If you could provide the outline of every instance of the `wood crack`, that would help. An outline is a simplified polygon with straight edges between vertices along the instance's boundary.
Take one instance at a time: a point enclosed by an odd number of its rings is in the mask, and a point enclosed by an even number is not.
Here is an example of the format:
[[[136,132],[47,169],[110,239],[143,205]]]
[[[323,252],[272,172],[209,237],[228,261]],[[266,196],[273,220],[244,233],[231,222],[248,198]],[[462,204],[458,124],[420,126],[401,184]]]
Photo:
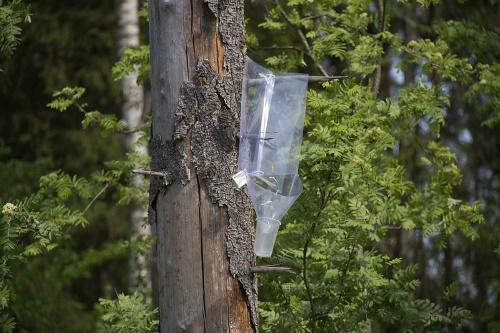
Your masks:
[[[193,30],[194,22],[194,13],[193,0],[190,0],[191,12],[191,40],[193,51],[194,59],[196,59],[196,52],[195,41],[194,28]],[[190,68],[194,68],[194,63],[193,66]],[[189,74],[189,69],[188,72]]]
[[[205,276],[205,260],[204,253],[203,230],[203,220],[202,207],[201,186],[200,179],[198,176],[196,177],[198,188],[199,210],[198,209],[199,217],[200,234],[201,268],[202,281],[203,299],[203,306],[204,332],[206,333],[207,325],[206,321],[207,315],[206,295]]]

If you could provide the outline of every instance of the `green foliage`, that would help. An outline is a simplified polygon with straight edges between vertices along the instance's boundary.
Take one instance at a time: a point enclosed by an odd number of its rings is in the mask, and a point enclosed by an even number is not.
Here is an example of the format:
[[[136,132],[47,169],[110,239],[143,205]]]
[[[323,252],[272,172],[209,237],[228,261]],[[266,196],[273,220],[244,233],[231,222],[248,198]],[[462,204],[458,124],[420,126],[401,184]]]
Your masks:
[[[105,131],[113,131],[118,132],[123,131],[125,127],[125,122],[119,121],[115,115],[104,115],[98,111],[86,112],[84,118],[82,121],[82,125],[84,129],[93,125],[97,125]]]
[[[351,63],[350,70],[349,72],[357,74],[364,78],[372,73],[378,68],[378,61],[383,51],[382,46],[374,39],[368,36],[364,36],[360,38],[359,43],[355,46],[353,50],[349,51],[346,56]],[[334,51],[329,53],[334,54]]]
[[[45,332],[90,333],[96,331],[96,314],[92,309],[97,299],[90,298],[90,303],[82,302],[82,295],[76,295],[70,291],[74,288],[80,289],[90,281],[93,281],[93,275],[104,267],[118,268],[117,262],[126,260],[129,248],[123,241],[111,242],[99,248],[91,248],[76,252],[67,243],[73,242],[80,230],[74,230],[69,233],[72,237],[50,252],[19,262],[13,262],[13,271],[16,277],[12,281],[12,286],[16,296],[9,308],[14,315],[19,328],[31,332]],[[85,289],[92,291],[92,286]],[[111,290],[110,296],[115,293]],[[86,231],[91,225],[86,226]],[[58,318],[57,322],[52,318]]]
[[[87,177],[70,176],[61,171],[56,171],[40,177],[38,191],[20,200],[4,203],[0,220],[0,241],[2,260],[0,267],[0,304],[4,310],[10,305],[14,292],[11,282],[10,266],[35,256],[42,256],[55,249],[62,243],[68,242],[73,231],[89,224],[86,215],[92,206],[111,189],[115,189],[115,199],[118,203],[127,204],[134,202],[145,202],[147,182],[141,187],[137,187],[132,180],[132,168],[144,166],[148,163],[148,159],[135,150],[127,155],[128,159],[107,162],[105,169],[93,172]],[[140,238],[132,241],[111,243],[98,250],[90,249],[79,256],[70,260],[62,270],[65,278],[71,280],[88,277],[91,269],[114,258],[121,257],[128,253],[130,247],[142,249],[149,244],[149,240]],[[67,87],[53,94],[55,100],[48,104],[49,107],[59,111],[64,111],[74,105],[83,115],[82,127],[85,129],[92,125],[98,125],[102,131],[123,132],[125,126],[112,115],[104,115],[97,111],[89,112],[85,110],[86,103],[79,102],[86,90],[79,87],[71,88]],[[130,311],[143,300],[136,295],[129,299],[121,296],[118,303],[102,301],[103,309]],[[144,317],[133,317],[134,313],[130,313],[130,321],[136,320],[137,327],[148,333],[154,326],[154,321],[149,320],[150,312],[143,312]],[[148,137],[141,132],[147,129],[146,125],[133,129],[139,133],[140,140],[135,144],[143,144]],[[7,316],[3,321],[3,330],[8,331],[14,324],[12,318]],[[103,327],[119,327],[110,321],[112,317],[103,315]],[[141,320],[147,320],[142,324]]]
[[[87,197],[87,184],[76,178],[71,178],[60,173],[53,173],[40,179],[40,190],[36,193],[19,202],[13,203],[8,202],[3,205],[2,214],[0,218],[0,240],[2,262],[0,266],[0,302],[3,310],[8,306],[14,294],[10,281],[12,277],[10,267],[13,261],[23,261],[30,257],[35,256],[54,249],[62,239],[68,237],[68,231],[72,228],[81,226],[87,223],[82,211],[69,209],[68,204],[73,196]],[[11,320],[5,317],[3,330],[7,331],[12,324]]]
[[[0,211],[7,202],[15,206],[14,215],[0,215],[5,250],[2,254],[2,269],[0,294],[3,304],[0,330],[9,331],[16,325],[15,331],[44,333],[61,332],[95,332],[96,317],[92,310],[99,297],[111,297],[117,291],[127,291],[128,252],[133,248],[145,248],[149,240],[129,240],[129,213],[139,200],[144,200],[147,181],[141,189],[134,185],[131,170],[147,163],[147,158],[136,153],[125,156],[123,147],[124,135],[129,129],[116,132],[116,119],[120,109],[119,86],[111,78],[111,68],[116,58],[117,3],[92,0],[72,3],[49,0],[30,2],[34,13],[32,24],[18,24],[23,30],[22,43],[18,45],[15,55],[7,58],[1,55],[0,99],[2,106],[2,120],[0,124],[0,182],[2,189],[0,196]],[[82,112],[51,112],[45,108],[54,90],[64,86],[73,87],[64,89],[54,96],[56,108],[86,111],[86,102],[107,113],[94,114],[99,121],[82,132]],[[0,1],[2,9],[11,6],[19,15],[24,9],[12,7],[13,1]],[[113,129],[103,132],[101,128],[110,117]],[[117,201],[130,203],[117,209],[113,203]],[[144,127],[129,130],[141,135]],[[82,86],[86,88],[84,99]]]
[[[402,89],[398,97],[398,102],[400,110],[399,112],[403,112],[411,116],[405,124],[406,125],[405,130],[411,130],[411,126],[415,125],[415,121],[425,120],[430,126],[432,134],[438,137],[442,126],[443,126],[445,121],[443,111],[445,107],[449,105],[449,102],[446,96],[440,94],[435,87],[427,88],[422,84],[415,86],[409,86]]]
[[[0,316],[0,327],[2,327],[3,332],[8,333],[13,332],[15,328],[15,322],[13,318],[5,314],[4,314]]]
[[[500,40],[494,31],[490,31],[482,25],[467,20],[461,21],[456,21],[451,20],[447,21],[442,21],[437,23],[434,28],[439,37],[446,42],[451,49],[455,52],[464,56],[468,56],[472,53],[475,56],[470,60],[482,62],[482,63],[497,59],[500,54]]]
[[[54,92],[52,95],[53,98],[56,98],[53,101],[47,104],[47,107],[62,112],[67,110],[71,106],[75,105],[80,98],[82,97],[85,92],[85,88],[79,87],[66,87],[61,90]]]
[[[422,39],[417,41],[415,40],[410,41],[407,45],[402,48],[404,52],[405,66],[409,63],[419,64],[423,64],[423,72],[431,77],[435,77],[437,75],[449,80],[454,81],[460,80],[466,82],[471,76],[473,68],[471,64],[465,59],[461,59],[449,51],[448,45],[443,40],[438,40],[434,42],[428,39]]]
[[[138,2],[141,4],[139,12],[139,17],[146,20],[149,20],[148,15],[149,17],[148,5],[148,1],[146,0]]]
[[[150,74],[150,53],[149,46],[145,45],[141,45],[138,49],[128,49],[124,50],[123,54],[120,60],[113,66],[112,71],[113,77],[117,80],[121,79],[129,74],[138,71],[138,76],[137,80],[138,84],[143,84],[145,80],[149,78]]]
[[[124,121],[120,120],[113,114],[104,114],[98,111],[87,111],[86,109],[87,103],[81,103],[80,100],[85,92],[85,89],[81,87],[66,87],[61,90],[53,93],[54,100],[47,104],[47,107],[62,112],[73,106],[85,116],[81,122],[83,130],[93,126],[98,128],[104,133],[120,133],[125,134],[131,132],[135,132],[139,134],[138,142],[134,146],[144,145],[148,142],[149,138],[146,134],[150,126],[150,122],[147,121],[135,128],[130,129],[126,129],[126,125]],[[132,152],[129,155],[130,164],[137,164],[135,166],[146,165],[147,161],[146,157],[136,153]]]
[[[266,58],[266,64],[278,72],[284,72],[291,67],[302,67],[305,63],[301,53],[289,54],[282,53],[279,55]]]
[[[425,149],[430,166],[427,185],[419,187],[405,179],[405,171],[391,151],[402,133],[394,125],[410,123],[423,117],[433,117],[433,108],[417,107],[414,102],[427,103],[425,88],[409,88],[398,105],[376,100],[368,88],[354,83],[334,83],[324,84],[324,92],[311,92],[308,101],[307,133],[303,144],[301,175],[304,180],[304,195],[289,214],[288,222],[279,239],[280,250],[275,260],[301,271],[302,275],[290,281],[266,281],[272,291],[264,295],[263,314],[265,320],[264,331],[284,332],[296,327],[319,332],[364,332],[368,325],[382,331],[391,327],[407,332],[439,331],[442,326],[459,327],[467,317],[448,317],[445,310],[427,300],[415,299],[413,295],[417,284],[414,278],[415,269],[407,270],[374,249],[375,243],[381,240],[388,228],[422,229],[425,235],[436,237],[443,232],[449,234],[458,229],[470,237],[474,236],[473,225],[482,221],[478,205],[471,205],[452,198],[452,187],[460,181],[460,175],[454,163],[454,155],[446,148],[431,140]],[[416,94],[411,103],[407,104],[409,94]],[[390,269],[393,276],[386,275]]]
[[[21,0],[2,1],[0,3],[0,72],[6,57],[11,56],[20,41],[20,37],[22,30],[22,25],[24,22],[31,23],[31,15],[29,11],[29,7]]]
[[[467,92],[466,97],[469,105],[474,105],[479,111],[488,115],[488,119],[483,122],[484,125],[491,127],[500,124],[500,64],[494,64],[490,65],[486,64],[480,64],[477,66],[478,76],[478,82],[475,82]]]
[[[153,310],[144,297],[137,293],[130,295],[119,294],[116,300],[112,300],[100,299],[98,309],[100,319],[97,332],[114,333],[156,333],[159,321],[155,320],[157,310]]]
[[[418,265],[405,265],[400,258],[388,256],[388,231],[397,230],[425,239],[440,251],[447,246],[447,241],[458,234],[472,240],[478,237],[477,229],[484,221],[481,202],[458,199],[457,191],[462,179],[456,156],[441,138],[451,106],[449,91],[454,83],[471,87],[470,100],[476,99],[480,89],[477,74],[486,76],[484,84],[493,80],[487,99],[482,98],[489,103],[497,91],[489,65],[484,67],[454,53],[445,41],[455,38],[450,31],[441,30],[442,38],[420,38],[404,43],[392,28],[389,14],[385,13],[385,30],[380,30],[380,7],[374,16],[369,1],[320,0],[287,2],[286,7],[278,6],[271,10],[260,28],[303,33],[307,39],[290,39],[293,47],[313,50],[312,64],[290,61],[291,51],[267,57],[266,64],[281,70],[294,70],[301,67],[315,71],[329,59],[334,69],[350,75],[351,79],[343,81],[333,80],[309,90],[300,173],[305,185],[303,195],[288,214],[283,228],[279,235],[275,257],[268,262],[290,266],[300,273],[294,277],[262,278],[260,294],[263,332],[426,332],[459,331],[468,326],[472,317],[470,311],[459,306],[441,303],[442,298],[451,301],[461,286],[454,284],[432,300],[418,297],[420,293]],[[378,69],[399,57],[399,70],[407,74],[414,70],[416,77],[406,81],[395,95],[380,99],[374,87]],[[439,1],[417,1],[423,8],[438,5]],[[257,33],[253,44],[264,45]],[[387,2],[385,10],[390,11],[396,4]],[[273,39],[265,38],[269,43],[276,44]],[[415,5],[407,1],[408,9]]]

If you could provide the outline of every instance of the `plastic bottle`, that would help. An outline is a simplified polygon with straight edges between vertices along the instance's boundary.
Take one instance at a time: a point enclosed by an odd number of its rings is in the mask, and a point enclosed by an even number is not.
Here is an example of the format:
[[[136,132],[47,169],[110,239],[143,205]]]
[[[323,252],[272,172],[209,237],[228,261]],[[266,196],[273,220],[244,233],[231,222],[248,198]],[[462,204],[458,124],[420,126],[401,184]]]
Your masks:
[[[308,76],[304,74],[286,74],[274,75],[272,71],[255,63],[251,59],[247,58],[243,83],[241,108],[240,143],[238,164],[240,181],[244,173],[245,179],[240,184],[246,183],[248,187],[248,192],[257,216],[255,251],[256,255],[264,257],[271,256],[282,217],[296,200],[302,192],[302,184],[298,175],[298,167],[300,155],[300,148],[302,140]]]

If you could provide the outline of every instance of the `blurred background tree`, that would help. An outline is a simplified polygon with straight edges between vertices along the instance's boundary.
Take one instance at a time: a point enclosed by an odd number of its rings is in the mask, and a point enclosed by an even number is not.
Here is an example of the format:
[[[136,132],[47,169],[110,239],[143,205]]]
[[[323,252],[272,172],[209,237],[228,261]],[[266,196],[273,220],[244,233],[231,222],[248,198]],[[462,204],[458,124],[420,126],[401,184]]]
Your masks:
[[[274,258],[263,262],[286,264],[301,272],[293,277],[264,276],[260,280],[262,330],[268,332],[500,332],[499,148],[500,90],[498,0],[358,0],[274,1],[255,0],[247,3],[248,56],[278,71],[298,71],[318,75],[350,75],[349,79],[310,85],[301,170],[305,192],[285,221]],[[148,92],[148,46],[126,51],[117,65],[120,48],[119,2],[39,0],[29,6],[20,1],[0,1],[0,205],[4,207],[1,218],[2,280],[0,291],[3,328],[12,327],[15,319],[17,332],[122,332],[125,326],[154,332],[153,310],[142,305],[149,300],[147,289],[128,296],[116,295],[130,290],[131,213],[144,201],[143,191],[135,189],[131,170],[145,161],[126,154],[126,125],[118,121],[123,115],[120,79],[135,69]],[[86,89],[63,89],[54,108],[63,110],[66,102],[71,109],[61,113],[48,109],[54,91],[78,85]],[[82,131],[82,118],[89,127]]]

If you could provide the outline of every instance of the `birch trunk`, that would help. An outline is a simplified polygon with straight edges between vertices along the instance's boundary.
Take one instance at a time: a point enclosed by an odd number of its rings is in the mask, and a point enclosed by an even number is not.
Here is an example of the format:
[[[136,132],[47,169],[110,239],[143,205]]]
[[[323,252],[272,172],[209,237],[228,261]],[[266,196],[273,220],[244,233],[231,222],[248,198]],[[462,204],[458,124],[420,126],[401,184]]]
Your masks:
[[[143,88],[137,84],[138,73],[134,72],[121,79],[123,101],[122,110],[122,117],[125,122],[128,129],[133,129],[142,123],[143,113]],[[139,47],[140,33],[139,27],[138,4],[138,0],[121,0],[119,8],[119,43],[120,53],[129,48],[135,48]],[[129,259],[129,286],[131,290],[136,289],[140,285],[146,288],[149,284],[149,280],[146,258],[142,255],[131,251]],[[133,209],[130,217],[131,239],[133,240],[139,237],[144,237],[150,234],[148,226],[145,222],[147,214],[147,208],[138,206]],[[139,138],[138,133],[131,133],[126,135],[125,142],[127,150],[143,155],[147,155],[147,147],[136,144]],[[143,187],[143,181],[140,175],[135,175],[133,179],[134,186]]]
[[[151,181],[149,218],[154,239],[152,273],[154,302],[159,309],[160,333],[191,332],[257,332],[256,289],[255,279],[249,269],[254,265],[252,210],[246,195],[232,184],[231,176],[236,170],[239,123],[241,84],[245,53],[243,17],[243,0],[176,0],[151,0],[149,4],[151,57],[152,111],[151,169],[165,173],[165,178],[157,177]]]

